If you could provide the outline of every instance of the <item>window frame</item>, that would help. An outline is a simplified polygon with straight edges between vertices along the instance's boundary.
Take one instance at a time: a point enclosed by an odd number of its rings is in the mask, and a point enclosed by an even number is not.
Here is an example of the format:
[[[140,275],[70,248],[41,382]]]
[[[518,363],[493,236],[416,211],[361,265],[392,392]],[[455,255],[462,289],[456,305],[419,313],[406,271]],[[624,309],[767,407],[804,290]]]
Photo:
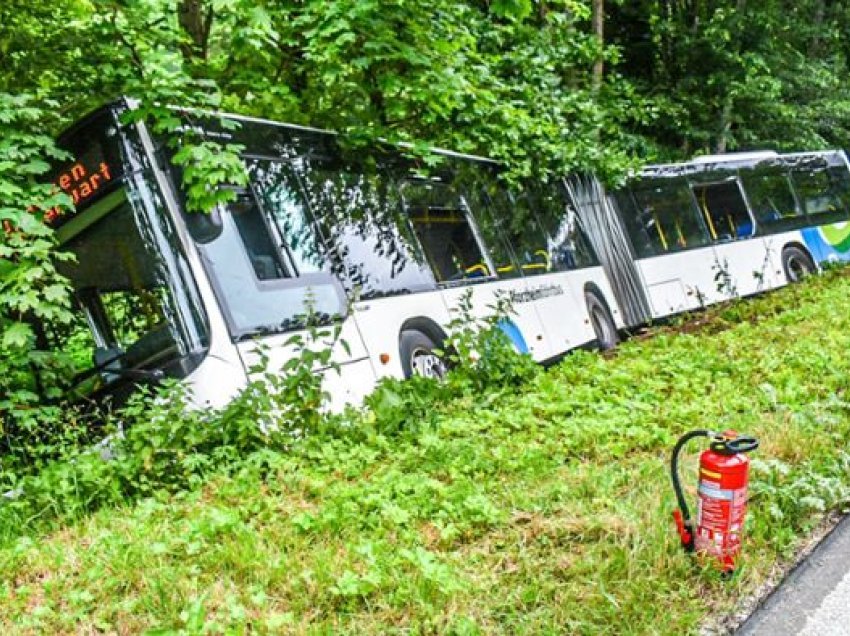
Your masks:
[[[426,258],[426,262],[436,282],[438,288],[452,288],[499,280],[498,274],[486,243],[484,242],[470,206],[464,193],[458,190],[452,182],[441,179],[431,179],[413,175],[408,175],[398,181],[397,186],[404,211],[405,220],[410,226],[412,234]],[[463,277],[456,280],[441,280],[427,256],[428,253],[417,232],[410,213],[409,199],[405,196],[404,190],[409,186],[418,184],[427,183],[436,184],[449,189],[456,195],[465,219],[489,273],[484,276],[472,278]]]

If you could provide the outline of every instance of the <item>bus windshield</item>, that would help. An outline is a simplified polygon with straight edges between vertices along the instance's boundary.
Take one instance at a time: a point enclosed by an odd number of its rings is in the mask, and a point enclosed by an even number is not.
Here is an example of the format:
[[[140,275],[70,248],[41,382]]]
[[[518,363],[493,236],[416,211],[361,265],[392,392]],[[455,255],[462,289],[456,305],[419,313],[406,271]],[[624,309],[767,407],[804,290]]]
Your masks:
[[[100,175],[100,191],[75,195],[75,209],[52,221],[61,250],[73,257],[58,264],[60,273],[68,279],[73,291],[75,320],[69,325],[49,327],[48,338],[71,358],[78,373],[77,396],[88,396],[121,380],[136,381],[167,376],[184,377],[203,355],[208,339],[205,315],[177,235],[151,171],[129,140],[129,132],[120,138],[116,131],[108,147],[108,161],[87,162],[77,152],[75,164],[61,173],[57,183],[67,191]],[[81,131],[88,139],[97,138],[98,127]],[[105,173],[112,182],[104,185]]]

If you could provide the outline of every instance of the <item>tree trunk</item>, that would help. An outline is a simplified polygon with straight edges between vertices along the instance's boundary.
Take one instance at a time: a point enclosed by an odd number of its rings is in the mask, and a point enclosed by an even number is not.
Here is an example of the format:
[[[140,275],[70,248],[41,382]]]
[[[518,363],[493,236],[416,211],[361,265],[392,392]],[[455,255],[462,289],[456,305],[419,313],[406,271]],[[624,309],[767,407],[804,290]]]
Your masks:
[[[604,63],[602,50],[604,46],[604,0],[593,0],[592,7],[592,31],[597,40],[599,47],[599,51],[592,67],[592,88],[594,93],[598,92],[602,85],[604,70]]]
[[[190,61],[196,58],[205,59],[207,54],[207,42],[212,21],[213,13],[212,7],[208,8],[205,17],[204,12],[204,0],[181,0],[178,9],[179,23],[189,41],[181,43],[181,51],[185,60]]]
[[[732,127],[732,120],[734,112],[734,97],[732,93],[727,90],[722,109],[720,113],[717,142],[715,148],[715,152],[720,153],[726,153]],[[746,9],[746,0],[736,0],[736,7],[737,18],[739,26],[743,19],[742,15]],[[745,36],[739,27],[737,35],[735,48],[739,53],[742,49],[742,42]]]
[[[821,34],[823,27],[825,16],[825,1],[819,1],[816,6],[813,21],[813,37],[808,52],[811,59],[817,58],[821,52],[821,45],[822,43]]]
[[[715,149],[715,153],[725,153],[727,149],[728,140],[732,124],[733,100],[731,95],[727,95],[720,115],[719,132]]]

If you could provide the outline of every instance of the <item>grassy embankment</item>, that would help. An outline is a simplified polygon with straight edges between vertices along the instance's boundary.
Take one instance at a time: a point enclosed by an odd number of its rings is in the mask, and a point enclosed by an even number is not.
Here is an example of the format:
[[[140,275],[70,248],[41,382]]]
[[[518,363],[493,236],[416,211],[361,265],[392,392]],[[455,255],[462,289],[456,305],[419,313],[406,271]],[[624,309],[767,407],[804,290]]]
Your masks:
[[[249,461],[241,474],[212,481],[200,491],[104,510],[47,535],[26,536],[0,548],[0,632],[137,632],[154,627],[165,631],[367,633],[692,633],[708,615],[730,610],[739,598],[757,588],[780,560],[788,557],[825,510],[849,501],[850,359],[850,276],[834,273],[809,283],[711,312],[683,330],[667,328],[651,338],[629,341],[611,358],[581,352],[540,376],[521,391],[472,397],[450,404],[436,426],[413,435],[324,443],[272,458],[271,473]],[[679,549],[670,518],[673,502],[666,470],[669,449],[678,434],[695,427],[732,428],[759,435],[745,555],[739,575],[729,583],[698,567]]]

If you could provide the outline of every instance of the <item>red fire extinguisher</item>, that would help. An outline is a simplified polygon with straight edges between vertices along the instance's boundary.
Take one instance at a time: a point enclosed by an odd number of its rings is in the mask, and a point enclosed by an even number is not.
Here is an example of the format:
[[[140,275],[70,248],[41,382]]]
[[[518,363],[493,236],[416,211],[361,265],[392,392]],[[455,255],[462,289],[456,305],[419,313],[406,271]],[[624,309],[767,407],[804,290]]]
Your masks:
[[[746,511],[750,461],[746,454],[758,448],[759,442],[752,436],[740,436],[734,431],[719,433],[701,429],[688,432],[678,440],[672,452],[671,465],[671,477],[679,508],[673,514],[684,550],[712,557],[723,572],[730,574],[734,571],[741,544],[741,534]],[[697,519],[694,526],[681,486],[678,473],[679,455],[686,442],[698,437],[710,438],[710,447],[700,455],[699,470]]]

